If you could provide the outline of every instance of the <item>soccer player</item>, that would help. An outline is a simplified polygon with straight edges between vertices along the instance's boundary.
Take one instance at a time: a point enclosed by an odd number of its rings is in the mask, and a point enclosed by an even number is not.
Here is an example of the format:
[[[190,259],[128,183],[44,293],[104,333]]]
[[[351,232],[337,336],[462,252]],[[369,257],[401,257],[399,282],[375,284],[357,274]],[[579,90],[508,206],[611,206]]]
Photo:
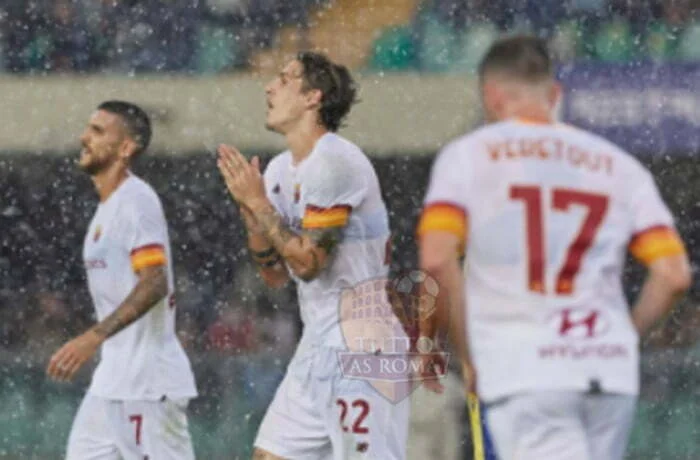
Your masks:
[[[551,116],[561,94],[544,41],[520,35],[496,42],[482,60],[478,74],[483,105],[489,124],[448,144],[436,158],[419,227],[421,267],[436,279],[449,298],[449,325],[452,340],[475,368],[477,391],[487,407],[487,420],[500,459],[589,459],[622,460],[633,420],[639,384],[639,340],[669,312],[690,285],[690,270],[684,246],[651,175],[635,158],[603,138],[557,121]],[[633,308],[629,310],[622,287],[621,276],[627,250],[648,269],[647,279]],[[461,246],[466,249],[465,277],[461,277],[456,255]]]
[[[249,162],[233,147],[220,146],[219,166],[232,196],[239,205],[247,229],[249,248],[263,278],[269,286],[280,286],[292,279],[296,283],[304,331],[294,356],[260,427],[255,444],[254,459],[338,459],[359,458],[404,459],[408,418],[406,401],[392,403],[364,381],[343,378],[338,352],[348,349],[350,338],[343,334],[339,307],[343,293],[364,282],[388,276],[388,262],[386,255],[389,238],[388,217],[377,177],[369,160],[358,147],[335,133],[355,101],[355,84],[348,70],[320,54],[305,51],[291,61],[267,86],[267,128],[285,136],[288,149],[272,159],[262,177],[257,156]]]
[[[94,373],[91,384],[75,418],[69,438],[67,460],[104,459],[194,459],[185,410],[190,399],[196,396],[195,382],[188,359],[176,335],[172,265],[167,225],[159,198],[151,187],[128,169],[133,159],[147,149],[151,136],[151,126],[147,114],[137,106],[123,101],[108,101],[101,104],[92,115],[81,137],[80,168],[90,175],[98,193],[100,202],[86,234],[83,251],[89,289],[99,322],[84,333],[63,345],[51,358],[47,371],[49,376],[58,381],[71,380],[84,363],[101,347],[101,359]]]

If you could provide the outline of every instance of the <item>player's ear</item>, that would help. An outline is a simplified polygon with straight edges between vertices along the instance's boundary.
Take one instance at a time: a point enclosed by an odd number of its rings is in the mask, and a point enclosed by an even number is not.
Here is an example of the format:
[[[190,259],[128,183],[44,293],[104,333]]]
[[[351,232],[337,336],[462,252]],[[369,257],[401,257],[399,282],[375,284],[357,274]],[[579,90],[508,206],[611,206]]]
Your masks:
[[[311,108],[315,107],[320,106],[322,97],[322,91],[319,89],[312,89],[306,92],[306,98],[307,108]]]
[[[483,82],[482,89],[482,103],[484,111],[489,117],[496,117],[501,111],[503,97],[502,96],[503,92],[501,87],[493,82],[488,80]]]
[[[130,160],[134,157],[138,150],[138,146],[134,140],[127,137],[122,142],[120,150],[119,155],[122,160]]]

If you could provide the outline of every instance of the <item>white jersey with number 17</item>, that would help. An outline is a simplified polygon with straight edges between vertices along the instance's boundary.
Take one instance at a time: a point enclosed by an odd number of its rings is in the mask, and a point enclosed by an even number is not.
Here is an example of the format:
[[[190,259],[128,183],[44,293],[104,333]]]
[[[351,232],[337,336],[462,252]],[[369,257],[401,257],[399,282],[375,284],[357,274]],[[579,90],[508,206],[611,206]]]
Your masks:
[[[436,230],[454,232],[464,242],[469,340],[477,371],[480,396],[487,401],[527,391],[549,390],[600,391],[628,394],[638,393],[638,337],[631,320],[620,277],[628,248],[637,259],[648,264],[658,258],[685,251],[673,227],[673,219],[658,192],[650,173],[630,155],[600,137],[564,124],[534,124],[514,119],[487,126],[449,144],[436,159],[418,233]]]

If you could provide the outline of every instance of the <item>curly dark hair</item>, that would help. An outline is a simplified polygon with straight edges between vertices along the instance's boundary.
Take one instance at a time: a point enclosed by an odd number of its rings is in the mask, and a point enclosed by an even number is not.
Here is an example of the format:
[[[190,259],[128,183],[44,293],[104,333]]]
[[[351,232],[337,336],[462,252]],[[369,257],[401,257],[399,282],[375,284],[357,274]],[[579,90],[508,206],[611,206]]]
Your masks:
[[[302,65],[303,69],[304,91],[319,89],[322,94],[319,112],[320,123],[330,131],[335,132],[343,125],[343,121],[356,101],[357,86],[349,71],[345,66],[334,63],[324,54],[312,52],[302,52],[297,55],[297,59]]]

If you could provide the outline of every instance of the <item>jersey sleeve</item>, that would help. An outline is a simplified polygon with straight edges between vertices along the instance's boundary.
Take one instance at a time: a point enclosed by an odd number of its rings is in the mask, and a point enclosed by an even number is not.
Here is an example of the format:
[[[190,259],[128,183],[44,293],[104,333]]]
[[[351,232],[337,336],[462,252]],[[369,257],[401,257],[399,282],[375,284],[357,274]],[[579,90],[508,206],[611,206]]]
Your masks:
[[[629,245],[629,251],[641,263],[648,265],[660,258],[686,253],[682,240],[675,229],[672,215],[662,198],[650,173],[645,170],[643,175],[639,179],[639,185],[631,201],[632,221],[632,235]]]
[[[421,236],[432,231],[443,231],[455,234],[461,242],[465,242],[468,225],[467,186],[469,172],[466,169],[461,161],[459,144],[451,144],[441,151],[438,155],[433,166],[427,193],[424,202],[424,207],[419,222],[417,233]]]
[[[367,178],[359,166],[340,155],[328,155],[319,165],[316,173],[312,175],[302,184],[301,197],[304,211],[302,222],[302,229],[315,229],[339,227],[343,227],[347,225],[352,210],[361,204],[367,193]]]
[[[129,251],[132,269],[136,272],[144,268],[166,264],[167,260],[166,251],[167,243],[167,226],[162,208],[157,197],[143,194],[134,197],[125,204],[123,235],[127,251]]]

